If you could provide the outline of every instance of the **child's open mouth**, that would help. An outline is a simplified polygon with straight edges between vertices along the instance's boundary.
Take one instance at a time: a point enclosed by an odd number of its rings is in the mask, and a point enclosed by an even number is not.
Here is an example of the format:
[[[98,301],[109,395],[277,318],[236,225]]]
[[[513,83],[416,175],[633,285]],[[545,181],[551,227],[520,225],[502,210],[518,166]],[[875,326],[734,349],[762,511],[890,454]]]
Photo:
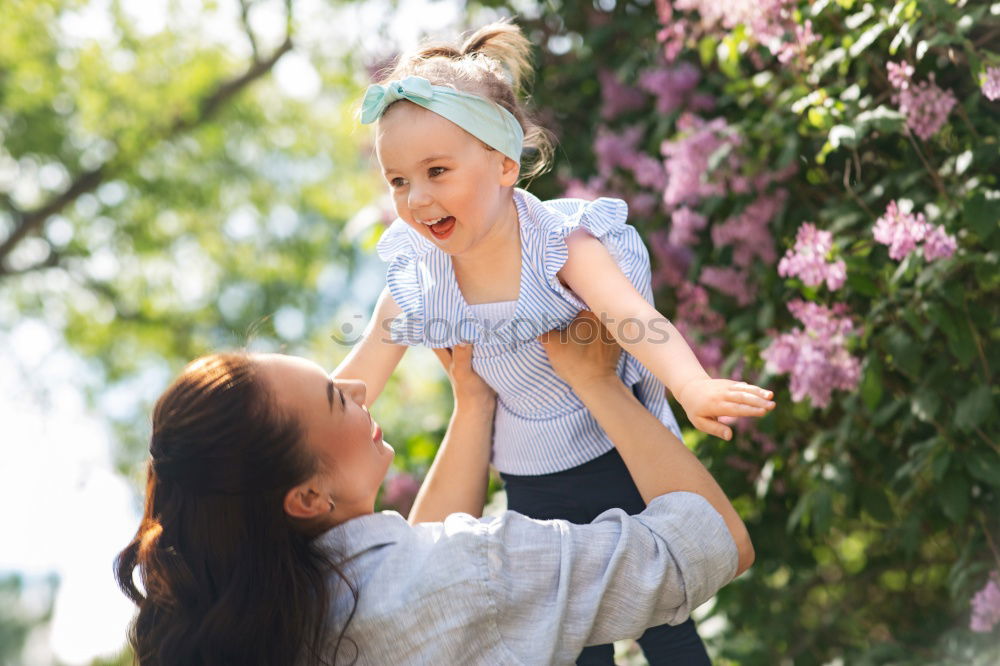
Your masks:
[[[429,227],[435,238],[442,240],[446,239],[450,236],[454,229],[456,224],[456,219],[452,216],[448,216],[433,224]]]

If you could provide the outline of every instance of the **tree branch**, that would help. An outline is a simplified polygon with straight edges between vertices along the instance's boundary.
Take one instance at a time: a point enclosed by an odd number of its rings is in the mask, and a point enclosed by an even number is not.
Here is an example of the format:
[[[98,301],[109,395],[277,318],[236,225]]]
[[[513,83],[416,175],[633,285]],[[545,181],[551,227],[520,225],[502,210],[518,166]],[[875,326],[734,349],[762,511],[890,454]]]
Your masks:
[[[27,236],[37,232],[46,219],[62,210],[80,196],[94,190],[114,172],[123,168],[123,164],[112,164],[110,160],[97,168],[80,173],[65,191],[35,210],[23,212],[15,222],[14,229],[0,245],[0,276],[9,275],[12,271],[3,269],[6,259],[18,244]],[[222,82],[199,103],[198,113],[190,117],[178,117],[159,140],[167,140],[208,120],[229,100],[246,87],[269,72],[280,58],[292,48],[291,34],[266,60],[255,60],[243,74]],[[132,159],[137,159],[141,153],[137,153]]]
[[[80,196],[95,189],[105,178],[105,164],[95,169],[87,171],[79,175],[65,191],[49,202],[32,211],[24,212],[17,221],[13,230],[0,246],[0,268],[5,263],[6,259],[14,249],[26,236],[37,231],[46,219],[60,211]],[[0,270],[0,275],[11,272]]]
[[[47,268],[51,268],[59,266],[63,257],[50,246],[48,256],[42,261],[23,268],[15,269],[9,269],[4,265],[0,263],[0,277],[14,276],[28,273]]]
[[[243,27],[251,46],[254,62],[259,62],[259,48],[254,34],[249,23],[249,15],[251,0],[240,0],[240,14]]]

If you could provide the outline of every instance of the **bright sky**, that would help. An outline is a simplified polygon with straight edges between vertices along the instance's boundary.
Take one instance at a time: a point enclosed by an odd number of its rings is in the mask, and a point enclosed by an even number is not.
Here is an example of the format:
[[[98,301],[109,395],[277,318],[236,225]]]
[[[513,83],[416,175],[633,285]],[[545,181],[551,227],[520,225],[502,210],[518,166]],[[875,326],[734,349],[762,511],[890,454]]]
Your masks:
[[[0,552],[0,573],[17,571],[39,590],[42,578],[54,572],[61,578],[50,633],[31,637],[24,664],[50,664],[54,656],[66,664],[87,664],[95,657],[115,654],[121,647],[133,607],[118,590],[112,575],[112,559],[131,537],[139,521],[139,503],[130,484],[114,472],[109,434],[89,411],[77,386],[88,371],[84,363],[60,347],[59,339],[39,321],[21,321],[13,331],[0,333],[0,421],[4,438],[0,447],[0,529],[4,535]],[[374,27],[391,12],[388,0],[375,0],[343,7],[344,21],[309,21],[309,15],[330,15],[322,0],[298,0],[302,43],[360,48],[365,53],[378,53],[386,44],[363,36],[374,35]],[[460,7],[455,0],[400,0],[398,10],[389,19],[390,36],[404,49],[414,45],[422,33],[444,30],[459,23]],[[306,58],[291,52],[273,71],[278,85],[289,95],[308,99],[318,93],[319,77]],[[107,39],[111,33],[106,0],[95,0],[59,26],[71,40]],[[239,53],[247,48],[234,13],[235,0],[219,1],[219,24],[200,27]],[[168,0],[126,0],[122,4],[146,34],[162,31]],[[263,3],[252,17],[266,44],[279,40],[281,2]],[[196,15],[199,0],[180,0],[181,8],[192,6],[189,15]],[[0,300],[0,310],[12,307]]]

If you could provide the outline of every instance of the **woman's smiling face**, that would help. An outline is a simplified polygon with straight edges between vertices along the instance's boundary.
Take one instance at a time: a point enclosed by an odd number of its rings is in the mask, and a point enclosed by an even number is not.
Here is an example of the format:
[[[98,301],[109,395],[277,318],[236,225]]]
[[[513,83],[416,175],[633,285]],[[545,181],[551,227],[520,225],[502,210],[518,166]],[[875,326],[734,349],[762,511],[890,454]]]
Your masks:
[[[264,354],[256,357],[278,407],[298,421],[302,428],[306,446],[319,458],[324,474],[328,476],[336,504],[347,513],[371,511],[378,491],[394,454],[392,447],[383,440],[381,430],[364,405],[366,388],[362,381],[331,379],[319,365],[305,359],[277,354]]]
[[[397,215],[447,254],[460,255],[476,245],[503,216],[510,196],[504,197],[505,190],[517,183],[518,165],[498,151],[490,149],[470,134],[442,116],[407,101],[393,104],[379,121],[376,139],[376,153],[392,195]]]

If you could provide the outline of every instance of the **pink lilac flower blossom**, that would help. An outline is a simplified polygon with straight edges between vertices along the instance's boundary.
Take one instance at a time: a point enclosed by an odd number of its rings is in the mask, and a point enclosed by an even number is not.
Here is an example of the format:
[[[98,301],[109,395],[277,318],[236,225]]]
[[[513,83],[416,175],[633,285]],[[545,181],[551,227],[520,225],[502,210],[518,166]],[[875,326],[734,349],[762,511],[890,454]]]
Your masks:
[[[628,196],[628,205],[630,214],[638,216],[647,216],[652,215],[656,211],[658,203],[658,196],[647,192],[637,192]]]
[[[747,271],[729,267],[708,266],[703,268],[699,277],[699,282],[735,299],[740,306],[745,306],[753,302],[757,293],[757,286],[750,282],[750,277]]]
[[[707,292],[704,288],[689,282],[684,282],[680,287],[678,294],[677,316],[680,321],[704,333],[715,333],[721,331],[725,324],[722,316],[711,308]]]
[[[781,63],[786,64],[795,61],[801,66],[805,63],[805,55],[808,48],[811,44],[819,40],[818,36],[813,32],[811,20],[806,20],[803,25],[795,24],[792,29],[794,40],[789,42],[779,41],[771,49]]]
[[[725,325],[722,316],[710,307],[707,290],[689,282],[683,282],[678,290],[677,314],[674,325],[688,343],[701,364],[712,374],[718,375],[723,358],[723,340],[715,334],[721,331]]]
[[[692,246],[697,243],[697,232],[707,226],[707,221],[705,217],[687,207],[682,207],[672,213],[668,240],[671,244]]]
[[[609,128],[602,126],[598,128],[596,139],[594,143],[594,151],[597,158],[597,165],[599,173],[606,177],[612,173],[615,168],[629,169],[633,163],[637,152],[637,147],[642,138],[643,128],[639,126],[628,127],[618,133],[612,132]]]
[[[689,63],[681,63],[673,68],[659,68],[644,71],[639,78],[639,87],[657,98],[656,107],[657,112],[664,114],[670,113],[680,107],[688,95],[695,87],[700,79],[700,74],[698,69]]]
[[[778,274],[783,277],[798,277],[808,286],[818,286],[825,281],[829,290],[835,291],[843,285],[846,279],[846,263],[842,260],[827,262],[827,256],[833,248],[832,233],[828,231],[820,231],[811,223],[804,223],[798,230],[794,248],[787,250],[785,255],[778,263]]]
[[[565,198],[577,198],[591,201],[605,195],[604,194],[606,183],[600,176],[593,176],[586,182],[576,179],[571,179],[563,183],[564,190],[562,196]]]
[[[646,97],[642,91],[636,88],[623,84],[613,71],[603,68],[598,71],[598,77],[601,87],[602,104],[601,117],[607,121],[626,112],[642,108],[646,102]]]
[[[667,232],[663,230],[655,230],[648,236],[653,254],[657,261],[657,266],[652,275],[652,285],[655,290],[666,286],[677,287],[683,282],[692,261],[693,255],[692,250],[686,247],[670,243]]]
[[[1000,624],[1000,570],[994,570],[991,574],[983,588],[974,595],[971,601],[970,629],[975,632],[984,633],[990,632],[996,625]]]
[[[791,374],[790,387],[793,401],[798,402],[808,396],[814,406],[823,408],[829,404],[833,389],[853,390],[857,387],[861,373],[861,361],[849,353],[845,346],[847,336],[855,330],[850,318],[845,316],[846,307],[843,303],[832,308],[800,300],[794,300],[787,305],[792,314],[805,326],[777,336],[761,354],[770,372]]]
[[[410,474],[403,472],[397,472],[387,480],[382,498],[383,503],[394,508],[403,515],[407,515],[414,501],[420,486],[420,482]]]
[[[888,78],[892,86],[900,90],[906,90],[909,86],[915,71],[913,66],[904,61],[900,63],[889,62],[887,65]]]
[[[984,96],[989,100],[994,101],[1000,98],[1000,67],[989,67],[982,78],[981,90]]]
[[[946,233],[943,225],[939,225],[929,231],[926,236],[922,248],[924,259],[927,261],[933,261],[940,258],[950,258],[957,248],[957,241],[955,237]]]
[[[713,242],[718,248],[733,245],[733,263],[741,267],[748,268],[756,257],[767,265],[772,265],[777,260],[773,239],[768,227],[770,222],[787,198],[787,191],[780,189],[773,193],[761,196],[756,200],[745,207],[740,213],[713,227],[711,233]]]
[[[628,166],[631,170],[637,183],[643,187],[658,191],[663,189],[666,185],[666,174],[662,162],[647,154],[643,153],[636,153]]]
[[[895,260],[901,260],[914,250],[925,237],[930,230],[930,226],[926,221],[922,213],[913,214],[900,212],[897,202],[893,200],[888,205],[884,215],[877,220],[873,228],[873,234],[876,241],[889,247],[889,257]]]
[[[904,62],[902,68],[890,69],[890,81],[899,91],[893,98],[906,120],[907,126],[922,139],[926,141],[940,130],[957,101],[953,91],[943,89],[936,85],[933,74],[930,75],[930,80],[914,84],[906,75],[913,69],[904,69],[908,66]]]
[[[704,197],[721,194],[724,190],[720,183],[710,181],[708,177],[708,161],[712,153],[727,142],[735,143],[731,130],[722,117],[707,121],[685,112],[678,120],[677,128],[686,135],[672,141],[664,141],[661,146],[667,178],[667,183],[663,196],[665,205],[670,209],[683,204],[696,204]]]

